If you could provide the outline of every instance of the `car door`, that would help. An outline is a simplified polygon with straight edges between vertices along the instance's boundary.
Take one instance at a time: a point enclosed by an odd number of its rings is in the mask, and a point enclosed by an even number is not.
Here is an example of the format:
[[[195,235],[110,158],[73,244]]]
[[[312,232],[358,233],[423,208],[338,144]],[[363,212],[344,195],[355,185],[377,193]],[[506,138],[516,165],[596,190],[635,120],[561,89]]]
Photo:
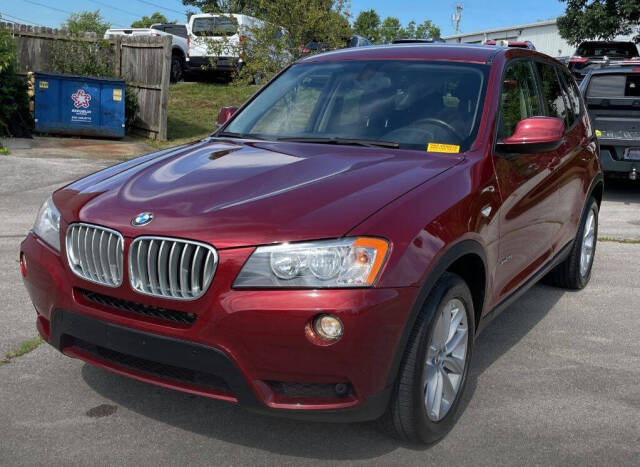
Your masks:
[[[558,249],[572,240],[575,235],[584,203],[584,175],[589,164],[595,156],[592,150],[587,149],[590,143],[584,121],[584,116],[579,91],[575,82],[568,72],[559,66],[554,64],[540,62],[535,65],[544,83],[553,79],[552,71],[555,71],[556,80],[560,83],[560,87],[548,88],[551,94],[546,97],[543,89],[543,98],[548,104],[547,115],[564,119],[566,128],[564,143],[556,150],[557,161],[550,179],[551,183],[556,186],[559,200],[558,207],[555,212],[557,219],[561,224],[561,229],[555,242]],[[554,94],[559,92],[562,96],[563,105],[559,108],[550,107],[551,102],[562,102]]]
[[[495,275],[497,299],[501,300],[520,285],[550,259],[554,251],[553,240],[558,235],[559,227],[554,214],[558,200],[555,186],[549,183],[549,176],[556,158],[555,152],[510,154],[500,152],[494,147],[493,160],[502,200],[499,216],[500,227],[499,258]],[[532,61],[527,59],[514,59],[507,64],[503,75],[496,141],[511,136],[518,122],[526,118],[544,115],[544,108]]]

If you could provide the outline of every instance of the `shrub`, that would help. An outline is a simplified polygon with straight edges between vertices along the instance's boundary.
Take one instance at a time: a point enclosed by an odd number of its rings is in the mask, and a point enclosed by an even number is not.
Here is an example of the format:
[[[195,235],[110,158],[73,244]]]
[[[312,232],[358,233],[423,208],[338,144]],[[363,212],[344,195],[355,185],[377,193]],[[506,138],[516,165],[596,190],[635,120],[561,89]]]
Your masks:
[[[32,124],[29,109],[28,89],[26,79],[16,74],[17,70],[17,63],[14,40],[8,32],[0,29],[0,135],[21,136],[29,134]]]

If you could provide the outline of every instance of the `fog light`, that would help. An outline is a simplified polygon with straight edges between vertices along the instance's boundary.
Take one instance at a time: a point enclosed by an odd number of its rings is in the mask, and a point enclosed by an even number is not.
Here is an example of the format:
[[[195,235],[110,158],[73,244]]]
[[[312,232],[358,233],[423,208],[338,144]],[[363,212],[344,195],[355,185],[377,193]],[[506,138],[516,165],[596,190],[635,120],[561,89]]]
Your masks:
[[[328,341],[334,341],[340,339],[343,333],[343,326],[341,321],[337,317],[330,315],[320,315],[314,319],[314,330],[318,337]]]
[[[20,262],[20,267],[21,273],[23,277],[26,277],[27,273],[27,265],[26,258],[23,252],[20,255],[20,259],[19,264]]]

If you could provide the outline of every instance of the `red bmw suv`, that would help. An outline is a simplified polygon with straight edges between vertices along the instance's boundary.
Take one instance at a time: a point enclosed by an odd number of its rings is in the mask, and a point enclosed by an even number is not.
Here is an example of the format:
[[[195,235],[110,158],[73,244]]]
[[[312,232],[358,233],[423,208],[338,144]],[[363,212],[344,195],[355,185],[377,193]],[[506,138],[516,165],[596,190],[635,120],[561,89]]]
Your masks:
[[[223,109],[219,130],[206,139],[123,162],[59,189],[45,202],[30,233],[21,245],[20,262],[24,281],[37,311],[37,328],[45,340],[66,355],[141,381],[239,404],[251,410],[309,420],[358,421],[378,419],[391,434],[414,441],[431,442],[445,435],[457,418],[476,336],[491,319],[542,277],[559,286],[580,290],[589,282],[596,244],[598,212],[603,190],[597,142],[575,82],[562,64],[532,50],[475,46],[404,44],[336,51],[306,58],[287,68],[239,109]]]

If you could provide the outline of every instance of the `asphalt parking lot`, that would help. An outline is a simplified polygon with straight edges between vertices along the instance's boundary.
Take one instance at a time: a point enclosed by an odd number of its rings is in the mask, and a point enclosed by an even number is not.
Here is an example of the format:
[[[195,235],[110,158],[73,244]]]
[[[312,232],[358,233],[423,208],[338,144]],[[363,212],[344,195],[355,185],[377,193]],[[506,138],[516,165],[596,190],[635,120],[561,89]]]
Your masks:
[[[601,212],[599,236],[607,240],[598,244],[592,281],[583,292],[568,292],[538,284],[492,323],[477,341],[463,416],[449,436],[433,447],[411,446],[388,439],[369,424],[311,424],[250,414],[232,405],[146,385],[69,359],[46,345],[0,366],[0,465],[171,465],[182,464],[239,465],[334,464],[342,460],[352,464],[409,465],[507,465],[522,464],[561,465],[640,465],[640,183],[609,183]],[[5,324],[0,329],[0,358],[25,340],[35,337],[35,314],[21,281],[17,260],[20,241],[31,226],[41,202],[58,186],[108,165],[114,161],[0,156],[0,313]]]

